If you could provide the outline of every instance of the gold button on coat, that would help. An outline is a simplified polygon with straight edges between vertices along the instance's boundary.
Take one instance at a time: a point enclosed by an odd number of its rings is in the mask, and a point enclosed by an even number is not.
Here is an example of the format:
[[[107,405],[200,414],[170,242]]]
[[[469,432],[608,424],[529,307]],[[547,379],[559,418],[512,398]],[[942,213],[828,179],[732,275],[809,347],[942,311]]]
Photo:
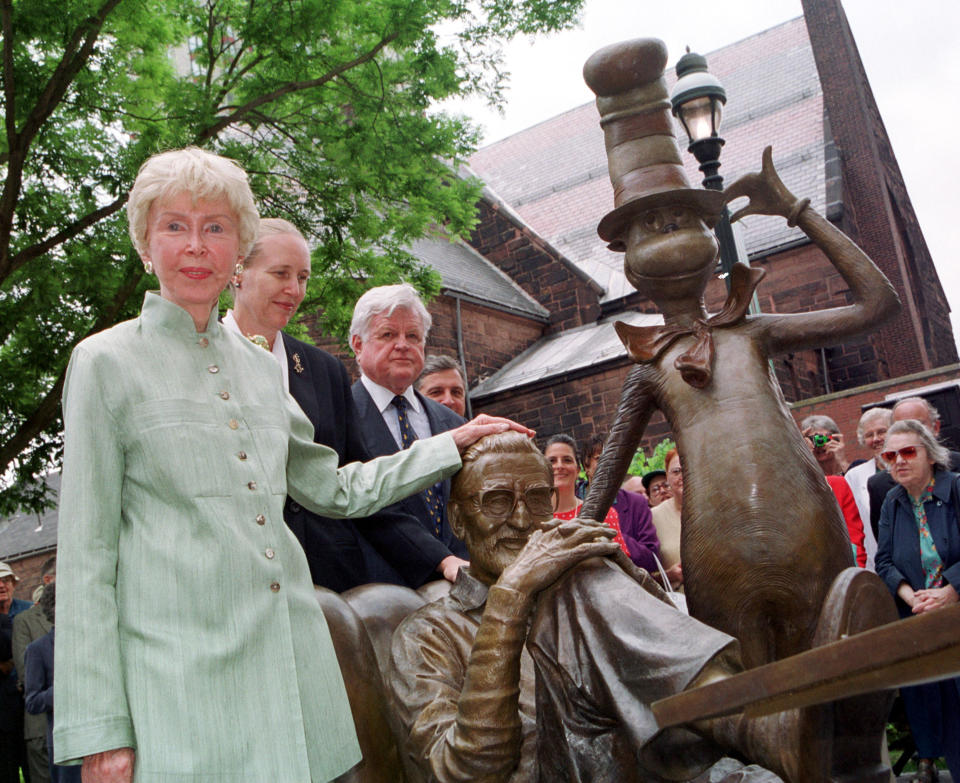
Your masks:
[[[256,516],[255,520],[257,524],[262,526],[265,525],[266,519],[265,515],[261,514],[260,514]]]
[[[247,485],[248,489],[252,491],[256,490],[258,484],[254,481],[249,481]]]
[[[205,337],[203,337],[198,340],[198,344],[199,346],[204,348],[208,346],[209,344],[209,340]]]
[[[239,460],[243,461],[247,460],[247,455],[245,451],[241,451],[237,453],[237,456]]]
[[[265,550],[265,554],[266,558],[271,560],[275,558],[275,552],[272,548],[268,548]]]
[[[216,364],[212,364],[208,366],[208,370],[211,374],[215,374],[219,372],[219,368]]]
[[[235,430],[239,428],[239,423],[236,419],[233,419],[229,420],[228,425],[231,429]]]
[[[220,398],[223,400],[228,400],[230,397],[229,391],[224,390],[219,393]]]
[[[280,588],[280,583],[275,581],[271,583],[270,588],[274,593],[279,592]]]

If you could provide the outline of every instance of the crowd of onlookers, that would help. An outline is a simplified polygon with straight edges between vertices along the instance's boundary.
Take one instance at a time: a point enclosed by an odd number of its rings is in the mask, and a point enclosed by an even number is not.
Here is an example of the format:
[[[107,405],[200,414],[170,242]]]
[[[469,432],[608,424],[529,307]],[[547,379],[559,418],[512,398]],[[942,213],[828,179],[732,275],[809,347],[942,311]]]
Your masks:
[[[53,664],[56,580],[56,559],[51,557],[41,567],[41,585],[33,592],[32,602],[12,597],[20,579],[8,564],[0,562],[0,781],[19,783],[21,770],[28,783],[80,783],[80,768],[54,765],[52,750],[53,702]]]
[[[922,397],[909,397],[899,400],[891,409],[876,407],[863,412],[857,427],[857,441],[872,452],[868,459],[847,463],[843,434],[830,416],[807,416],[799,425],[812,453],[826,475],[844,518],[857,564],[877,573],[893,594],[902,618],[932,611],[957,602],[960,569],[960,453],[948,450],[939,442],[940,418],[937,409]],[[960,677],[899,689],[918,759],[916,783],[933,783],[938,777],[936,759],[944,757],[955,780],[960,776]]]

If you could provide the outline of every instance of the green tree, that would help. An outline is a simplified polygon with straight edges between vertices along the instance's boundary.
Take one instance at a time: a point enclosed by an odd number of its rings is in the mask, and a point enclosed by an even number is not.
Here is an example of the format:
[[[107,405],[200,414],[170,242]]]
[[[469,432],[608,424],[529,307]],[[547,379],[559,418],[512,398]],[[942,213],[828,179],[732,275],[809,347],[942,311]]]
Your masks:
[[[669,437],[657,443],[654,448],[652,456],[648,459],[643,449],[638,449],[633,458],[628,470],[628,474],[642,476],[646,473],[652,470],[666,470],[665,462],[666,454],[675,447],[675,443]]]
[[[0,0],[2,47],[0,103],[5,123],[0,139],[0,441],[0,513],[43,505],[43,489],[30,481],[58,461],[61,452],[59,405],[66,362],[74,345],[85,336],[134,315],[149,282],[127,239],[123,207],[138,166],[153,152],[194,143],[234,158],[249,171],[263,214],[293,219],[314,242],[314,277],[303,309],[322,307],[325,327],[341,331],[352,303],[363,286],[408,279],[429,295],[438,281],[406,252],[410,240],[440,229],[448,236],[460,236],[474,225],[478,183],[453,174],[478,141],[467,119],[435,108],[438,101],[458,95],[479,94],[496,104],[505,85],[499,49],[509,38],[558,29],[574,22],[582,0],[113,0]]]

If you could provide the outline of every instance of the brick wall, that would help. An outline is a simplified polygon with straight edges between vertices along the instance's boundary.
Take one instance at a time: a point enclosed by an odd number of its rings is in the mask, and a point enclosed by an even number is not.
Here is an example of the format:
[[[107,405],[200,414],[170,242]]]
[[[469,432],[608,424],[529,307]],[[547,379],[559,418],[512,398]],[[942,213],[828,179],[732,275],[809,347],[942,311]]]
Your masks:
[[[517,222],[514,217],[498,205],[483,199],[479,205],[479,222],[469,241],[472,246],[511,278],[550,312],[550,332],[560,331],[595,321],[600,315],[599,290],[581,277],[558,253],[528,227]]]
[[[480,378],[489,376],[536,342],[544,333],[546,325],[540,321],[524,318],[471,303],[461,302],[461,318],[468,384],[475,385]],[[428,338],[427,353],[443,353],[458,357],[456,330],[456,302],[452,297],[440,296],[429,307],[434,319],[434,326]]]
[[[822,86],[830,128],[839,153],[843,183],[845,228],[892,281],[904,305],[899,317],[878,331],[877,344],[882,346],[890,377],[926,370],[958,361],[949,323],[949,309],[932,262],[839,0],[803,0],[804,15]]]
[[[862,406],[879,403],[888,395],[945,381],[960,379],[960,369],[957,364],[932,371],[928,371],[911,376],[901,377],[803,401],[792,405],[791,410],[797,422],[810,415],[827,415],[834,419],[844,436],[846,456],[848,460],[865,459],[871,455],[856,442],[856,427],[862,412]]]
[[[562,433],[572,436],[578,443],[597,432],[607,432],[615,417],[626,375],[632,365],[624,360],[596,368],[589,374],[570,375],[484,399],[483,404],[475,407],[475,413],[485,413],[512,418],[538,431],[537,440],[542,447],[549,436]],[[643,444],[647,451],[670,432],[661,414],[656,413],[647,428]]]

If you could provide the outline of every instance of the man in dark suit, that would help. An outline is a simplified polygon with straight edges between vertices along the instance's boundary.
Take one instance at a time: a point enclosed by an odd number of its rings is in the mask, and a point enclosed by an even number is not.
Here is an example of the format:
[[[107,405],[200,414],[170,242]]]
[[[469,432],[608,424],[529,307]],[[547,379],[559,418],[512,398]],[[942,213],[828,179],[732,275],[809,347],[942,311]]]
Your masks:
[[[391,454],[410,445],[413,440],[428,437],[457,427],[464,423],[463,418],[415,391],[413,385],[423,369],[425,340],[432,320],[414,288],[407,284],[371,288],[357,301],[351,325],[351,341],[362,375],[352,388],[366,447],[373,456]],[[414,515],[426,529],[455,555],[466,558],[466,547],[452,532],[446,517],[446,507],[451,483],[447,480],[422,493],[410,497],[393,507]]]
[[[460,562],[443,543],[428,533],[413,516],[394,505],[368,518],[351,520],[324,518],[312,513],[288,497],[284,509],[285,520],[304,548],[314,582],[339,592],[369,581],[388,582],[415,587],[442,575],[452,579]],[[351,394],[349,377],[343,363],[323,350],[281,333],[288,361],[290,392],[314,426],[315,440],[338,451],[340,465],[373,458],[363,443],[361,419]]]
[[[940,425],[940,414],[933,405],[922,397],[907,397],[897,402],[893,409],[892,422],[910,419],[918,420],[931,431],[935,437],[939,435]],[[896,485],[888,470],[883,470],[876,473],[868,479],[867,485],[870,507],[870,521],[875,537],[878,537],[880,510],[887,493]],[[960,452],[951,450],[949,470],[960,471]]]

